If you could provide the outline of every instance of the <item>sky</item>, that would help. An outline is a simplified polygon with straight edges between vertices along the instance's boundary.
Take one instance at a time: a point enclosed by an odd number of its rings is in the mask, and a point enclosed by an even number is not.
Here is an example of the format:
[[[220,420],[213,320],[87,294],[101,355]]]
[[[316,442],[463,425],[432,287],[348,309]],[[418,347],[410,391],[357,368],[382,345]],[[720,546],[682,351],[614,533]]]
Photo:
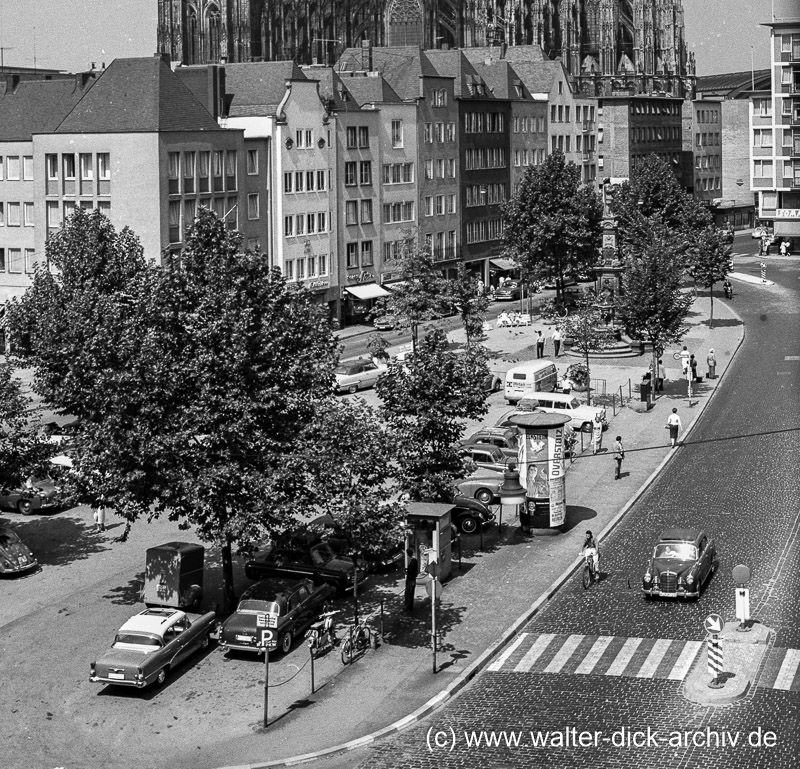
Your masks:
[[[93,62],[98,66],[118,58],[154,55],[156,47],[157,0],[0,0],[0,46],[3,64],[77,71],[88,69]],[[697,74],[704,75],[751,70],[751,61],[756,70],[769,67],[769,30],[759,25],[770,21],[774,7],[776,19],[799,17],[798,0],[683,0],[686,38],[690,49],[695,54]]]

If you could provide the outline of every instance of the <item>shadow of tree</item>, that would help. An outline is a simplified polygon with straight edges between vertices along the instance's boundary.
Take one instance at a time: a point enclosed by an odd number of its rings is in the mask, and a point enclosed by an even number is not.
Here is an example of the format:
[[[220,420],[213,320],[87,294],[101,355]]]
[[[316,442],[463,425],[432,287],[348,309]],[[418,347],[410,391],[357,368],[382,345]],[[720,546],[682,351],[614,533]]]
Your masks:
[[[131,605],[140,603],[142,599],[142,593],[144,585],[144,571],[140,572],[126,584],[112,588],[102,597],[117,605]]]
[[[713,321],[713,328],[726,328],[735,327],[743,325],[741,320],[734,318],[719,318],[715,317]]]
[[[111,549],[105,536],[79,519],[71,517],[48,516],[47,518],[26,518],[16,517],[3,522],[14,530],[33,552],[40,565],[45,566],[61,565],[88,558],[93,555]]]

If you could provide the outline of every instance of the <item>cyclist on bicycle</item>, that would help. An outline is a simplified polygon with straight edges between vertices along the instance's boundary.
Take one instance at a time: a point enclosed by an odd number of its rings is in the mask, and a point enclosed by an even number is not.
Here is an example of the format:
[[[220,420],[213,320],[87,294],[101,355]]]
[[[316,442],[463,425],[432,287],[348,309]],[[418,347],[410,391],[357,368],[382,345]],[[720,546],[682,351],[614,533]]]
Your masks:
[[[595,581],[599,581],[599,549],[591,530],[587,530],[581,553],[584,558],[587,559],[591,558]]]

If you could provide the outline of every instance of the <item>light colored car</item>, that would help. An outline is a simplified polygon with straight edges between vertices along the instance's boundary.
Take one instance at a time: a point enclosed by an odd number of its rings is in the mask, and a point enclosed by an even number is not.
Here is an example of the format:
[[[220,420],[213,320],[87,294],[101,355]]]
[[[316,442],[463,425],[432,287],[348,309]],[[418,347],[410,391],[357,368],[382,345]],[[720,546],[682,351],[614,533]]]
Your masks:
[[[754,239],[760,239],[766,235],[770,238],[770,244],[773,245],[777,244],[781,237],[775,235],[774,230],[771,228],[763,226],[758,226],[753,229],[751,236]]]
[[[23,515],[30,515],[36,511],[57,509],[62,503],[61,490],[51,476],[31,476],[23,487],[14,489],[0,488],[0,508],[14,510]]]
[[[502,449],[495,445],[487,443],[476,443],[474,444],[467,444],[462,446],[460,452],[462,456],[469,459],[482,470],[488,470],[503,473],[511,457]],[[516,458],[516,453],[513,453],[513,457]]]
[[[111,649],[90,665],[90,681],[125,686],[143,688],[151,684],[162,685],[171,669],[183,661],[194,651],[209,648],[210,635],[216,624],[215,612],[209,612],[192,621],[183,611],[170,608],[148,608],[129,619],[118,631]]]
[[[536,410],[570,416],[572,428],[589,434],[592,430],[592,426],[595,416],[599,414],[604,428],[608,427],[605,407],[599,406],[590,406],[579,401],[576,396],[568,393],[542,392],[523,398],[518,405],[519,410]]]
[[[502,473],[482,470],[469,476],[457,484],[457,488],[460,495],[477,500],[485,505],[493,504],[494,500],[499,498],[499,491],[500,487],[504,481],[504,474]]]
[[[336,381],[336,389],[338,393],[355,393],[360,389],[373,387],[377,381],[387,370],[387,366],[379,365],[368,359],[361,359],[354,361],[342,362],[335,371]]]

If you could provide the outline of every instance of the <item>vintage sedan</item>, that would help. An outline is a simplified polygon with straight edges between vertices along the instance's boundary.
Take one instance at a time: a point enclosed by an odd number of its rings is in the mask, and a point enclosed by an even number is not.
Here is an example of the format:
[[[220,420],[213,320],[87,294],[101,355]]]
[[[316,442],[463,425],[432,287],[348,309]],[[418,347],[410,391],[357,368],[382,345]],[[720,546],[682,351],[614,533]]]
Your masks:
[[[508,280],[496,290],[494,296],[496,300],[503,301],[511,301],[519,299],[522,291],[522,285],[519,281],[513,280]]]
[[[309,578],[316,584],[331,584],[340,594],[354,589],[354,576],[360,586],[366,577],[366,568],[349,557],[337,556],[330,544],[323,541],[314,542],[301,538],[288,537],[279,539],[276,543],[259,552],[245,563],[245,575],[252,580],[258,580],[270,577],[284,577],[296,579]]]
[[[386,547],[378,547],[374,549],[364,550],[357,545],[349,536],[338,527],[333,516],[329,514],[322,514],[308,522],[310,526],[319,533],[319,537],[314,540],[327,542],[337,556],[362,557],[368,571],[373,572],[387,571],[397,567],[404,561],[405,552],[401,541]]]
[[[112,648],[90,666],[90,681],[116,685],[143,688],[151,684],[162,685],[169,672],[186,659],[195,651],[208,648],[211,634],[215,627],[216,617],[215,612],[209,612],[195,619],[190,619],[186,613],[177,609],[152,607],[136,614],[121,627],[116,636]]]
[[[249,587],[242,595],[236,610],[221,626],[219,633],[219,643],[222,648],[263,654],[262,635],[266,630],[277,642],[277,648],[284,653],[288,653],[293,643],[318,617],[327,601],[335,592],[334,588],[326,584],[315,586],[311,580],[265,580]]]
[[[30,550],[15,532],[7,527],[0,526],[0,574],[17,574],[32,570],[38,567],[38,562]]]
[[[516,460],[516,452],[511,452],[511,456],[502,449],[495,445],[487,443],[475,443],[463,445],[460,450],[461,456],[472,461],[477,466],[479,470],[487,470],[503,473],[507,466],[509,458]]]
[[[46,475],[33,476],[20,488],[11,489],[7,488],[0,489],[0,508],[14,510],[23,515],[30,515],[37,511],[50,511],[56,509],[62,505],[61,489],[52,478]]]
[[[373,387],[377,381],[388,369],[386,365],[379,365],[368,359],[360,359],[355,361],[344,362],[339,365],[335,371],[337,393],[355,393],[360,389]]]
[[[495,499],[499,498],[499,489],[504,480],[504,474],[501,472],[494,472],[485,470],[481,470],[472,474],[457,484],[457,488],[460,495],[477,500],[485,505],[491,504]]]
[[[519,433],[516,427],[501,428],[495,427],[483,427],[478,430],[468,437],[460,442],[460,446],[469,446],[477,444],[490,444],[498,447],[508,456],[516,457],[518,453],[519,441]]]
[[[642,587],[645,597],[682,598],[698,598],[703,586],[717,568],[718,560],[715,543],[705,532],[695,529],[671,529],[663,532],[655,547],[643,579]]]
[[[473,534],[485,525],[495,520],[495,514],[489,509],[488,505],[474,498],[455,493],[451,500],[455,507],[451,512],[451,519],[453,523],[462,534]]]

